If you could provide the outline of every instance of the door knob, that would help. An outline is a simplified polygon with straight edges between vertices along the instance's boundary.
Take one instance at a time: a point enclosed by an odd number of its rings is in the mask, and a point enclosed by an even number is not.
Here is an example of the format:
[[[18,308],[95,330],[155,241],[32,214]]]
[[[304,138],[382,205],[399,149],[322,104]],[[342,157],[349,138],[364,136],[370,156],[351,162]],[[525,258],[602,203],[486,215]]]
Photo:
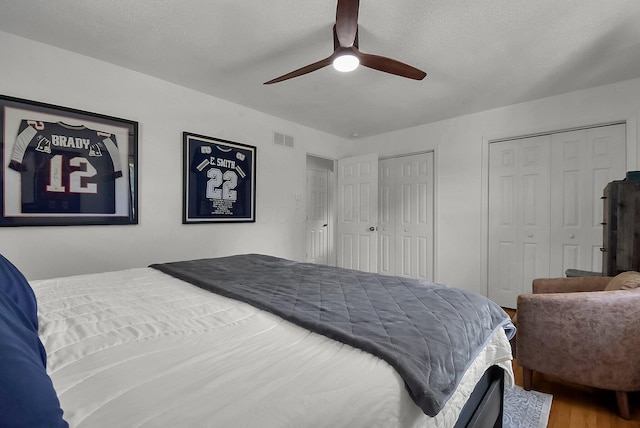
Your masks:
[[[372,226],[369,228],[369,232],[370,231],[372,232],[377,230],[377,227]]]

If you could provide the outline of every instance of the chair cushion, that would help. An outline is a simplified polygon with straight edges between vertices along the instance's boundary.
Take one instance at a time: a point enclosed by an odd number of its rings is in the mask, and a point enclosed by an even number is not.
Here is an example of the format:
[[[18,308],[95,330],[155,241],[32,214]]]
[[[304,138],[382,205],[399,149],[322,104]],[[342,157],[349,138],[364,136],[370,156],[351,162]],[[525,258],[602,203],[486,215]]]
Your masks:
[[[628,272],[623,272],[615,276],[607,285],[603,291],[612,291],[628,289],[640,288],[640,273],[635,271],[626,271]]]

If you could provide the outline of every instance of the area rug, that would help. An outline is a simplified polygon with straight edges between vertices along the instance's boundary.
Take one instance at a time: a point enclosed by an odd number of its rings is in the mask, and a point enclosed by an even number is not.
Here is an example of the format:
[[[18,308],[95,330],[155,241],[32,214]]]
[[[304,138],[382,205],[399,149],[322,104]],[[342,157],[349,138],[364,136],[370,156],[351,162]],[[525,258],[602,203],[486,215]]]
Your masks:
[[[547,394],[535,391],[526,391],[522,388],[518,386],[510,387],[505,386],[503,428],[543,428],[547,427],[552,400],[552,395]]]

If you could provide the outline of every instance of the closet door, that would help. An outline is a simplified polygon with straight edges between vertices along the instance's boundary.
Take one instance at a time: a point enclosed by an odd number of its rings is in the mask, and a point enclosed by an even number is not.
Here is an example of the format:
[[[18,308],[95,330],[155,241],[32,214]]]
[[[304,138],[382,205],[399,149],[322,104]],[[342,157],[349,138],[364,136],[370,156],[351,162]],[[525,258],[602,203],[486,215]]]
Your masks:
[[[377,272],[378,248],[378,154],[370,154],[361,156],[341,159],[338,162],[338,189],[337,262],[338,266],[368,272]]]
[[[489,147],[489,223],[488,246],[488,293],[490,298],[505,307],[515,308],[518,294],[530,292],[532,279],[539,277],[562,277],[569,268],[602,272],[602,203],[600,198],[607,182],[624,177],[626,167],[626,128],[624,123],[491,143]]]
[[[396,257],[396,242],[395,238],[396,228],[396,219],[397,215],[394,195],[396,183],[396,158],[391,159],[383,159],[379,161],[379,229],[378,233],[379,239],[379,243],[378,272],[386,275],[395,275]]]
[[[501,142],[490,144],[489,153],[489,236],[488,263],[489,297],[503,307],[515,308],[518,294],[531,292],[531,281],[537,277],[549,277],[549,252],[550,214],[549,210],[550,166],[550,136],[541,136]]]
[[[574,131],[558,133],[551,136],[551,214],[551,232],[550,265],[551,275],[562,276],[567,269],[578,269],[590,271],[602,272],[602,229],[603,213],[601,197],[605,187],[610,181],[624,177],[625,171],[625,158],[626,128],[624,124],[613,125]]]
[[[380,190],[379,271],[381,273],[425,280],[433,280],[433,203],[434,197],[433,176],[433,153],[420,154],[380,160],[379,185]]]

